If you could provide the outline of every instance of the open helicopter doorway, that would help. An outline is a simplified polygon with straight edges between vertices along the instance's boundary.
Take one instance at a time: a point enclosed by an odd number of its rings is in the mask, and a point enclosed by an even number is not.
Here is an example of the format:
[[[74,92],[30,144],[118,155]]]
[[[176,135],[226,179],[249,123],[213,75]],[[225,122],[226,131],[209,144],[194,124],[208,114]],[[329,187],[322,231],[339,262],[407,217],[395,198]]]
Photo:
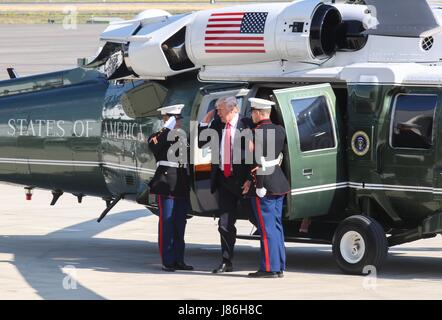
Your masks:
[[[326,216],[337,202],[337,197],[341,197],[344,186],[346,182],[344,169],[345,129],[341,120],[346,115],[347,101],[347,90],[345,86],[333,87],[329,84],[323,84],[306,86],[305,84],[287,88],[287,84],[265,84],[254,86],[250,88],[244,87],[236,89],[219,89],[203,94],[199,108],[192,114],[192,119],[201,122],[205,114],[215,108],[215,101],[221,97],[232,95],[236,96],[241,107],[241,114],[247,117],[251,116],[250,104],[248,98],[255,97],[272,100],[277,103],[271,115],[272,121],[285,127],[287,135],[287,143],[284,153],[283,170],[291,182],[292,189],[287,198],[285,217],[290,220],[297,220],[308,217]],[[193,211],[204,215],[210,215],[218,210],[216,194],[210,194],[211,151],[209,148],[195,148],[193,172],[192,176],[194,186],[191,198]]]
[[[193,211],[202,215],[216,215],[218,211],[218,195],[216,191],[213,195],[211,191],[212,153],[209,143],[201,148],[198,147],[198,141],[194,141],[193,158],[194,163],[192,167],[192,178],[193,186],[191,194],[191,202]],[[250,90],[241,86],[236,88],[231,86],[227,88],[216,86],[211,89],[203,90],[203,94],[199,106],[191,115],[191,119],[199,123],[201,123],[205,115],[209,112],[215,109],[217,100],[223,97],[230,96],[236,97],[238,105],[241,107],[240,114],[244,115],[246,100]],[[238,214],[240,218],[244,210],[238,209]],[[199,139],[196,134],[194,139]]]

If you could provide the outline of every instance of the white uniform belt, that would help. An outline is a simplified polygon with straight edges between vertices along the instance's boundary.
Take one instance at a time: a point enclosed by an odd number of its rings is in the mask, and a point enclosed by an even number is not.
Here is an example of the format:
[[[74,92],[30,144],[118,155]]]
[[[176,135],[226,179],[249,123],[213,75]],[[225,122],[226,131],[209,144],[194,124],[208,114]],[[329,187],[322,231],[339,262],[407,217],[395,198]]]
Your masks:
[[[164,161],[158,161],[157,163],[157,167],[162,166],[178,168],[187,168],[187,165],[185,164],[181,164],[176,162]]]
[[[263,171],[265,171],[267,167],[268,168],[273,167],[281,164],[283,158],[283,154],[281,152],[278,157],[276,159],[267,161],[265,158],[266,157],[261,157],[261,166]]]

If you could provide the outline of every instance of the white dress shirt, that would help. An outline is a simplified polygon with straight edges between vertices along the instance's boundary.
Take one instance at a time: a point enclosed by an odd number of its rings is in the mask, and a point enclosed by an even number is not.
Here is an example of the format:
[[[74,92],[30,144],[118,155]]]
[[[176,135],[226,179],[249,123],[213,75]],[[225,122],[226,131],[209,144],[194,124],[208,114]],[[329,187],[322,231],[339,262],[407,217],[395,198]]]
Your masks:
[[[233,161],[233,146],[235,133],[237,126],[239,118],[239,114],[237,112],[234,117],[230,122],[231,128],[230,127],[231,133],[231,147],[232,147],[230,155],[231,155],[231,161]],[[224,157],[224,146],[226,131],[227,130],[223,129],[222,134],[222,138],[220,148],[220,167],[223,172],[224,170],[224,162],[225,164]],[[233,166],[232,168],[232,173],[233,171]]]
[[[236,113],[233,119],[229,122],[231,126],[230,131],[231,129],[231,144],[232,148],[231,153],[232,161],[233,159],[233,146],[235,134],[237,127],[239,119],[239,115],[240,114]],[[226,131],[224,128],[222,131],[222,137],[220,147],[220,168],[223,172],[224,170],[224,146]],[[208,126],[208,124],[206,123],[202,123],[199,125],[204,126]],[[233,172],[233,168],[232,166],[232,170]]]

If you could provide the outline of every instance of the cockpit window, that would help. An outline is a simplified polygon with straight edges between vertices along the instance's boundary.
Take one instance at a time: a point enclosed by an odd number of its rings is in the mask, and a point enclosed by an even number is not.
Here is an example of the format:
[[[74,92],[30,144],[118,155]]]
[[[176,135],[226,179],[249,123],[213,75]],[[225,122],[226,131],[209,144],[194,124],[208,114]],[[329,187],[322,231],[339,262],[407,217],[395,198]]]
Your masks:
[[[397,148],[430,149],[433,144],[433,131],[435,112],[438,99],[438,95],[420,94],[399,94],[395,99],[393,111],[393,117],[391,131],[391,147]]]
[[[336,142],[330,113],[325,96],[300,99],[294,99],[290,101],[296,118],[299,136],[301,151],[303,152],[333,148],[336,146]]]

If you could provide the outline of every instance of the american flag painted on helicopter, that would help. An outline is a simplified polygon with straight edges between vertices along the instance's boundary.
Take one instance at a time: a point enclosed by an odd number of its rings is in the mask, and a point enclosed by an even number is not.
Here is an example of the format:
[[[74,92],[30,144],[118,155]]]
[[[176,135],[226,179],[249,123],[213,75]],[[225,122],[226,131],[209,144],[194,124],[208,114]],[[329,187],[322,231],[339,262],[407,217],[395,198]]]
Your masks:
[[[222,13],[212,13],[209,18],[205,33],[205,53],[266,53],[264,38],[264,34],[268,12],[234,12]]]

